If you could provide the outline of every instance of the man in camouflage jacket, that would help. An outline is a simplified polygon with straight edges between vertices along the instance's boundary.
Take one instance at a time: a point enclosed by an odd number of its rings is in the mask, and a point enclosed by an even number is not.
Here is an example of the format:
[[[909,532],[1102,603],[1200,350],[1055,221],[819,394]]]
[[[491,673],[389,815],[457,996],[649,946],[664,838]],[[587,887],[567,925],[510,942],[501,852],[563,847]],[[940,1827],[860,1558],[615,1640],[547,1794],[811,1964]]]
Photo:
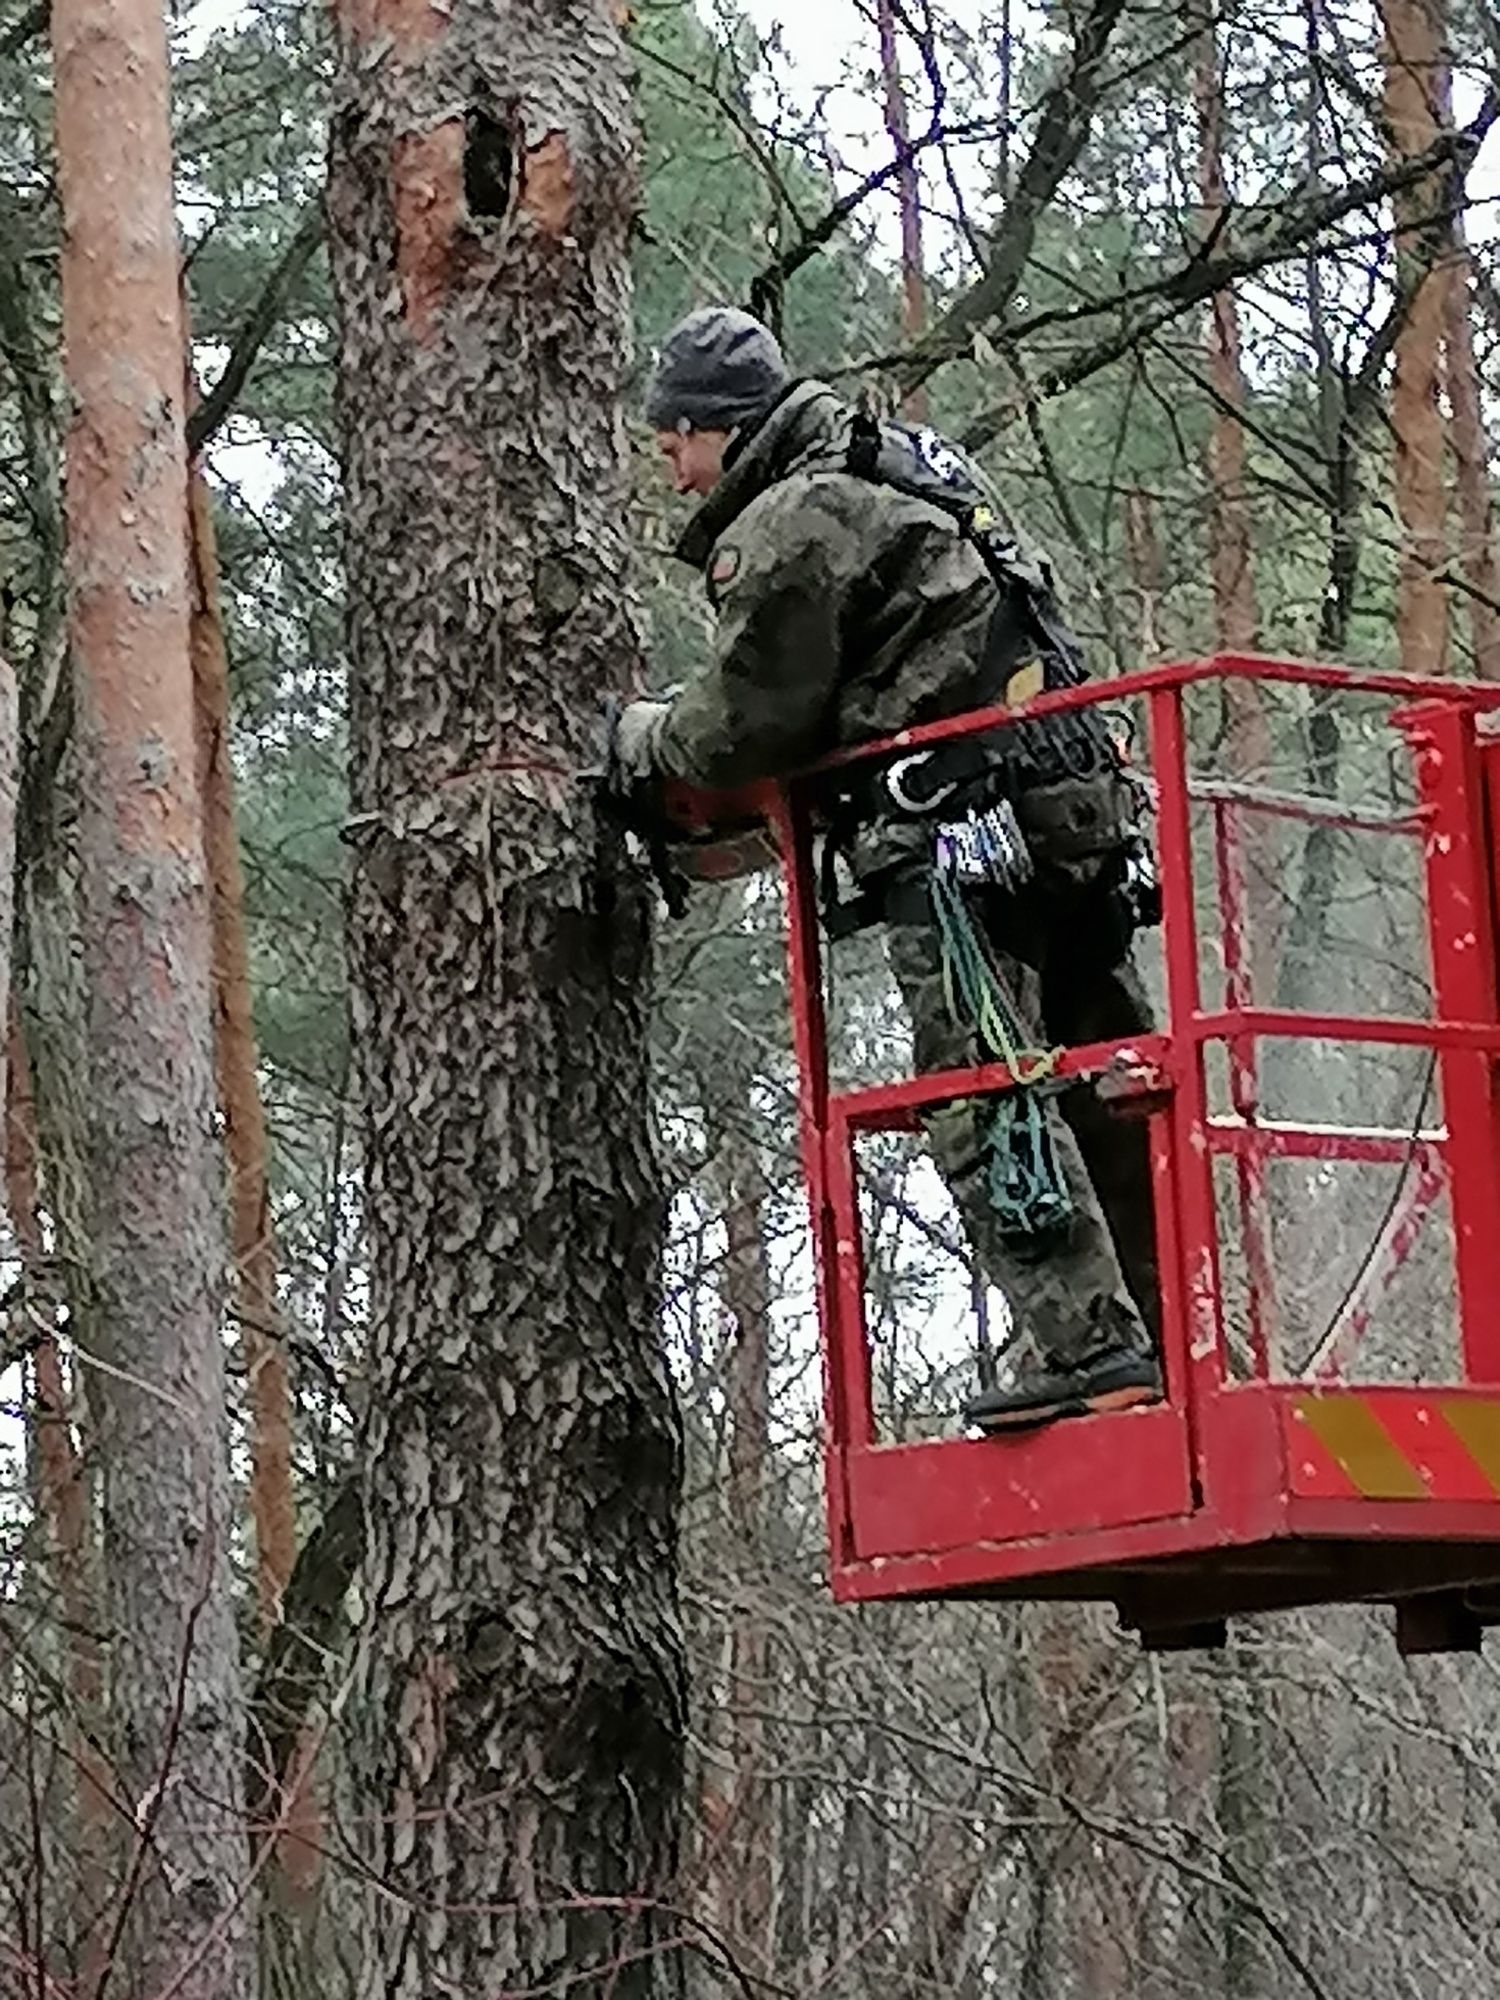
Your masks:
[[[692,316],[667,339],[650,388],[647,413],[680,491],[702,496],[677,552],[703,572],[719,626],[712,660],[671,702],[634,702],[621,717],[616,753],[628,779],[667,776],[720,790],[805,769],[830,752],[980,706],[998,587],[976,550],[937,507],[849,470],[850,409],[821,382],[789,383],[775,338],[749,315],[711,308]],[[1046,1101],[1049,1133],[1072,1213],[1041,1231],[1003,1226],[989,1193],[996,1102],[976,1099],[943,1107],[928,1118],[928,1140],[987,1277],[1007,1295],[1023,1360],[1014,1378],[970,1404],[969,1420],[991,1430],[1154,1399],[1161,1391],[1152,1335],[1158,1316],[1153,1217],[1145,1126],[1115,1118],[1083,1084]],[[1151,1023],[1124,929],[1105,920],[1104,895],[1135,810],[1127,782],[1113,769],[1030,788],[1015,803],[1036,873],[1023,889],[975,887],[964,892],[1033,1047],[1085,1043],[1143,1032]],[[881,880],[889,959],[911,1015],[917,1068],[928,1071],[985,1060],[972,1022],[955,1015],[946,993],[942,943],[928,896],[933,827],[875,814],[854,836],[854,872]],[[1035,648],[1018,642],[1018,664]]]

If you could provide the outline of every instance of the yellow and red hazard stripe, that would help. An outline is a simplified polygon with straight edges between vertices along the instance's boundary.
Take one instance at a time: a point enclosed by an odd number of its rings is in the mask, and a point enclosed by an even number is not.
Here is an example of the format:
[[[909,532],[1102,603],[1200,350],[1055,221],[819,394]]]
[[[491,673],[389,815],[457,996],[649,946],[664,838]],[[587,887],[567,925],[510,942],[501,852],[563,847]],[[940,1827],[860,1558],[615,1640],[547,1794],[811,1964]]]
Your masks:
[[[1288,1399],[1286,1429],[1291,1491],[1300,1497],[1477,1501],[1500,1500],[1500,1397],[1399,1391],[1308,1390]]]

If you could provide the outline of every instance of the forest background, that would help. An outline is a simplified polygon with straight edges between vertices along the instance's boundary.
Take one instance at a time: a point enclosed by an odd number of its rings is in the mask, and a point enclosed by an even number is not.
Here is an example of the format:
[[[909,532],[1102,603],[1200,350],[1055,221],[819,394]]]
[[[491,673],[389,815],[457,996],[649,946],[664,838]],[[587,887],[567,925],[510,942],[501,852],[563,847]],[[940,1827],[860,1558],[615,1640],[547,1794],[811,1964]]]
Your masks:
[[[177,209],[190,348],[195,667],[218,932],[219,1094],[230,1172],[234,1291],[224,1319],[233,1617],[219,1667],[249,1716],[240,1913],[249,1939],[213,1985],[147,1979],[129,1941],[170,1783],[125,1785],[134,1672],[174,1683],[173,1654],[125,1632],[111,1565],[171,1479],[145,1447],[125,1451],[111,1389],[143,1363],[95,1280],[113,1172],[90,1121],[101,1049],[85,989],[77,763],[67,641],[58,175],[46,4],[0,8],[0,644],[19,705],[8,768],[15,851],[0,1427],[0,1995],[300,1996],[395,1992],[360,1823],[373,1754],[359,1747],[360,1457],[370,1433],[372,1272],[345,922],[355,855],[338,316],[326,248],[330,122],[352,85],[321,5],[177,9],[170,22]],[[697,581],[668,556],[679,515],[634,415],[651,346],[692,305],[740,301],[774,322],[797,369],[884,390],[982,452],[1015,516],[1050,550],[1099,672],[1223,647],[1500,678],[1495,436],[1500,417],[1500,28],[1483,0],[1307,0],[1290,7],[828,1],[802,19],[645,0],[629,16],[643,189],[631,236],[635,359],[624,382],[635,474],[630,525],[653,684],[690,674],[710,631]],[[661,1327],[686,1437],[680,1587],[687,1676],[670,1950],[579,1973],[579,1992],[1269,1999],[1471,1995],[1496,1970],[1500,1691],[1484,1658],[1398,1664],[1385,1625],[1359,1609],[1246,1623],[1219,1657],[1147,1657],[1102,1614],[1074,1607],[832,1607],[822,1579],[815,1340],[774,892],[754,883],[704,896],[657,940],[651,1094],[666,1213]],[[1003,1336],[921,1154],[893,1141],[864,1162],[881,1419],[892,1436],[940,1430]],[[1250,850],[1257,980],[1284,1003],[1407,1005],[1427,994],[1412,878],[1373,845],[1316,829]],[[1204,774],[1396,807],[1403,785],[1377,719],[1284,695],[1203,705],[1193,743]],[[1390,1188],[1299,1168],[1274,1187],[1279,1298],[1310,1343],[1363,1276]],[[1325,1051],[1267,1079],[1299,1112],[1421,1121],[1420,1074]],[[1442,1208],[1370,1344],[1398,1380],[1443,1344]],[[876,954],[839,965],[840,1061],[889,1074],[905,1051]],[[431,1718],[401,1710],[416,1755]],[[567,1979],[471,1990],[563,1992]]]

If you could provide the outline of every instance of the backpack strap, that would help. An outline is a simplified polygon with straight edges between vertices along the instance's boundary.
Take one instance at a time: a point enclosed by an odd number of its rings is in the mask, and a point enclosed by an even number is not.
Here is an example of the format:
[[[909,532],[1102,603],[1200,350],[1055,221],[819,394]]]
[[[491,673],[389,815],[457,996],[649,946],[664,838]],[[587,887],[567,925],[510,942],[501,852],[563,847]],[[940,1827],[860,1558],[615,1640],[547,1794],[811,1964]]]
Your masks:
[[[881,421],[865,408],[859,406],[853,413],[844,469],[852,475],[873,482],[879,479],[879,461],[884,439]]]

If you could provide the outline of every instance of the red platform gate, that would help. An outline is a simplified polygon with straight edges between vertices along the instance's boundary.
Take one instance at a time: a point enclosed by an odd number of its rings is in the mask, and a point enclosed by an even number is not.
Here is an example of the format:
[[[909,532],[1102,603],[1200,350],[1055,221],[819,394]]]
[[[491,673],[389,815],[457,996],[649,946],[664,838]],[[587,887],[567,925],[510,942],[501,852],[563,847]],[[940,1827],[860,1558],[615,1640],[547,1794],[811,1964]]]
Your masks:
[[[1335,1601],[1395,1602],[1401,1645],[1412,1651],[1476,1646],[1500,1575],[1500,1136],[1494,1083],[1500,1031],[1496,960],[1496,825],[1500,823],[1500,745],[1487,742],[1485,714],[1500,707],[1500,689],[1235,656],[1153,670],[1030,704],[1027,715],[1138,697],[1146,702],[1164,913],[1167,1025],[1160,1034],[1065,1051],[1058,1073],[1124,1078],[1149,1122],[1161,1275],[1166,1400],[1146,1410],[1070,1421],[1019,1436],[881,1444],[876,1435],[854,1147],[859,1133],[913,1128],[935,1104],[1013,1087],[1004,1067],[930,1075],[839,1095],[831,1089],[809,803],[798,784],[763,799],[783,856],[803,1161],[811,1207],[824,1368],[827,1517],[833,1590],[842,1600],[982,1596],[1111,1600],[1152,1645],[1214,1643],[1234,1613]],[[1250,811],[1375,826],[1334,804],[1190,783],[1184,701],[1193,686],[1234,678],[1385,698],[1414,758],[1415,808],[1377,825],[1422,842],[1434,1006],[1432,1019],[1301,1013],[1250,1004],[1238,828]],[[1402,1165],[1407,1175],[1359,1284],[1299,1381],[1274,1380],[1272,1331],[1281,1310],[1267,1220],[1266,1169],[1276,1159]],[[1410,1133],[1263,1120],[1257,1105],[1257,1048],[1287,1036],[1431,1051],[1443,1114],[1430,1130]],[[1405,1256],[1426,1210],[1444,1189],[1451,1203],[1461,1361],[1449,1383],[1391,1387],[1345,1382],[1376,1289]],[[1248,1290],[1250,1375],[1233,1380],[1226,1337],[1214,1161],[1232,1158]],[[1209,810],[1222,929],[1224,1005],[1209,1005],[1202,990],[1193,803]],[[905,733],[907,750],[1015,719],[997,710]],[[1231,1114],[1212,1114],[1205,1063],[1213,1044],[1228,1050]]]

